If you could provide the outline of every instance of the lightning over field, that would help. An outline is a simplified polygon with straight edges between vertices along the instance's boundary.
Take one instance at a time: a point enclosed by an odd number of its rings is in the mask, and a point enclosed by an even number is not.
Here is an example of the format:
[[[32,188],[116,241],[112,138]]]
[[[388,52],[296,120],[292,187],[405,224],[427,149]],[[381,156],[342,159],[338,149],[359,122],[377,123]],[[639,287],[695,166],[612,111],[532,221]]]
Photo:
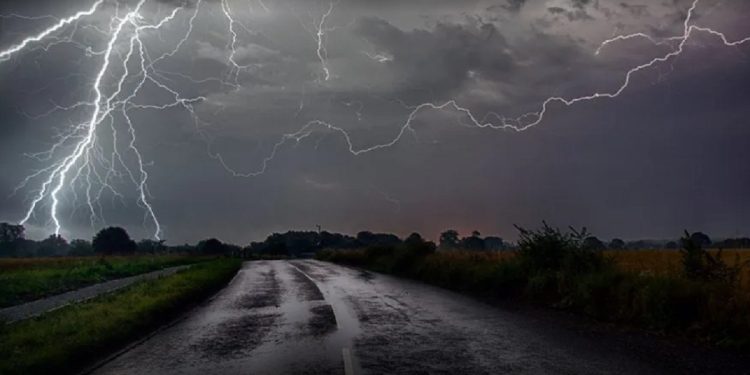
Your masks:
[[[653,112],[638,118],[639,103],[662,103],[647,93],[678,86],[698,103],[714,103],[693,86],[746,79],[750,34],[741,1],[692,0],[651,6],[626,2],[526,1],[415,2],[401,9],[360,1],[98,0],[50,4],[51,13],[31,13],[20,5],[0,8],[0,80],[12,129],[36,129],[34,135],[9,137],[34,141],[7,150],[2,157],[14,167],[2,182],[12,204],[0,213],[4,218],[60,235],[74,235],[115,222],[137,223],[153,239],[187,237],[198,221],[190,209],[206,214],[207,201],[248,202],[241,211],[276,217],[277,211],[264,203],[287,204],[283,192],[302,198],[296,208],[308,206],[307,195],[346,194],[348,202],[376,200],[372,225],[385,225],[394,214],[409,222],[409,201],[423,210],[461,191],[464,184],[480,186],[475,207],[500,196],[522,195],[527,205],[542,204],[549,195],[578,200],[563,187],[544,191],[549,166],[564,155],[551,156],[546,167],[534,166],[528,150],[553,148],[539,139],[563,127],[572,135],[584,128],[597,133],[593,112],[611,112],[609,119],[624,118],[610,138],[647,144],[625,134],[634,124],[651,123],[648,130],[657,132],[661,123],[689,123],[688,104],[653,105]],[[728,90],[726,105],[727,123],[741,122],[744,102]],[[743,201],[746,194],[716,192],[703,185],[683,192],[691,197],[735,197]],[[733,153],[732,162],[708,152],[701,161],[742,169]],[[411,191],[404,167],[412,165],[426,185]],[[191,182],[212,176],[210,192],[191,192]],[[434,180],[452,163],[463,181]],[[735,142],[746,141],[747,128],[725,129]],[[456,152],[449,146],[462,144],[482,156]],[[472,210],[452,206],[441,214],[461,215]],[[614,156],[593,156],[577,162],[588,165]],[[502,209],[522,210],[516,202],[502,201]],[[444,150],[436,157],[423,156],[431,146]],[[430,200],[422,196],[437,184],[440,190]],[[469,165],[482,165],[493,171],[474,173]],[[619,215],[631,219],[644,213],[624,210]],[[330,225],[347,221],[331,211]],[[399,173],[384,185],[379,174]],[[709,71],[738,72],[735,79]],[[709,116],[719,126],[724,115],[715,113]],[[737,205],[730,199],[705,205]],[[515,165],[528,165],[515,175],[509,172]],[[690,77],[685,66],[704,71]],[[746,186],[747,179],[738,177],[733,186]],[[503,186],[504,193],[495,193],[490,186]],[[277,217],[303,226],[296,218]],[[656,109],[678,108],[666,115]],[[480,146],[499,141],[505,146]],[[705,130],[718,137],[721,130]],[[180,218],[193,220],[182,226]]]

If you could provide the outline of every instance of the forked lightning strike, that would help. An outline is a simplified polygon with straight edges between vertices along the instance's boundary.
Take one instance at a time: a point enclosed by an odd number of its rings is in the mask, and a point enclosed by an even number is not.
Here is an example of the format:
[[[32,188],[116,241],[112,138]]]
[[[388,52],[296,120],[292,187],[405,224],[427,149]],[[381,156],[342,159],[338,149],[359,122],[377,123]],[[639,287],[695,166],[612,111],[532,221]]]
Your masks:
[[[154,226],[154,237],[160,239],[161,226],[153,207],[149,201],[148,176],[141,153],[136,146],[136,132],[128,111],[135,109],[154,110],[182,106],[193,113],[192,104],[206,98],[200,97],[187,99],[155,78],[154,64],[175,54],[192,32],[193,22],[200,6],[199,0],[188,31],[173,50],[152,61],[148,61],[148,55],[140,35],[147,31],[157,31],[174,19],[184,7],[177,7],[168,15],[155,24],[145,24],[140,13],[147,0],[139,0],[135,7],[120,18],[114,17],[105,51],[98,55],[104,56],[92,84],[93,100],[89,102],[80,102],[68,107],[57,106],[43,116],[59,110],[68,110],[84,106],[93,108],[88,121],[76,125],[61,135],[49,151],[30,155],[44,162],[50,160],[62,149],[72,147],[72,151],[51,165],[28,176],[16,190],[25,186],[35,179],[45,176],[20,224],[24,224],[31,220],[43,200],[49,199],[50,219],[58,236],[62,230],[59,211],[62,191],[68,184],[73,186],[74,204],[78,197],[74,186],[84,179],[86,202],[90,212],[91,225],[95,224],[97,213],[96,204],[105,190],[111,191],[115,196],[122,197],[111,184],[111,179],[122,175],[121,168],[135,185],[139,203]],[[67,25],[77,22],[83,17],[93,15],[104,1],[99,0],[88,10],[62,20],[39,34],[25,39],[20,43],[0,53],[4,61],[28,48],[32,43],[39,42],[59,31]],[[161,105],[140,105],[132,102],[143,88],[147,81],[174,96],[174,102]],[[122,72],[116,80],[115,90],[106,94],[106,77],[114,73],[111,69],[118,54],[116,50],[120,40],[127,40],[128,52],[122,59]],[[118,147],[118,133],[115,121],[116,114],[122,117],[128,134],[127,148],[135,158],[136,170],[127,165]],[[106,156],[97,140],[99,132],[105,129],[108,124],[113,142],[110,155]],[[135,55],[139,60],[139,71],[132,73],[128,70]],[[128,92],[124,91],[129,79],[136,79],[137,84]],[[98,191],[93,187],[96,182],[99,186]]]
[[[643,33],[637,33],[617,36],[604,41],[594,53],[598,55],[606,47],[616,42],[638,38],[644,38],[658,45],[670,45],[670,41],[676,44],[670,51],[649,61],[634,67],[627,71],[621,84],[615,89],[572,98],[550,97],[543,101],[539,110],[511,118],[504,117],[492,111],[480,119],[469,109],[462,106],[453,99],[442,103],[423,103],[412,107],[405,121],[394,138],[387,142],[362,148],[356,148],[349,133],[343,128],[321,120],[314,120],[307,123],[294,133],[285,134],[274,146],[268,156],[264,158],[259,169],[252,172],[243,173],[229,167],[220,159],[223,166],[236,177],[253,177],[264,173],[280,148],[289,141],[297,143],[312,135],[318,128],[340,134],[348,146],[348,151],[355,156],[390,147],[398,143],[407,132],[415,132],[412,124],[419,113],[429,110],[450,110],[460,113],[469,121],[469,125],[474,127],[521,132],[540,124],[543,120],[551,104],[558,103],[569,106],[582,102],[605,98],[612,99],[622,94],[629,86],[634,74],[679,56],[683,51],[686,43],[695,32],[703,32],[718,37],[726,47],[734,47],[750,41],[750,36],[731,42],[724,33],[712,29],[691,24],[695,10],[700,0],[693,0],[683,24],[683,31],[681,35],[659,39]],[[494,122],[486,119],[495,118]]]
[[[125,177],[134,184],[138,197],[138,203],[154,226],[154,238],[161,238],[162,227],[149,200],[148,175],[141,152],[136,145],[136,127],[130,113],[135,110],[144,111],[182,107],[198,121],[193,105],[206,99],[201,96],[186,98],[166,83],[170,81],[165,75],[177,76],[194,83],[217,81],[224,87],[241,88],[239,76],[251,66],[238,63],[239,38],[238,27],[249,30],[234,17],[230,0],[219,0],[219,6],[228,26],[227,58],[231,80],[219,79],[197,80],[182,72],[170,72],[159,68],[158,64],[174,56],[190,38],[203,2],[198,0],[190,7],[178,7],[155,23],[146,23],[141,13],[146,3],[153,0],[138,0],[136,5],[119,17],[119,2],[108,31],[90,26],[107,37],[106,48],[97,52],[91,45],[84,48],[87,58],[102,58],[92,82],[92,100],[85,100],[67,106],[55,104],[53,109],[33,118],[47,116],[59,111],[90,110],[87,120],[60,133],[50,150],[29,155],[37,160],[51,164],[27,176],[16,190],[39,181],[39,187],[34,191],[29,207],[20,223],[25,224],[33,218],[41,206],[49,204],[49,216],[57,234],[61,233],[60,209],[64,189],[70,185],[73,207],[79,198],[76,188],[82,186],[92,226],[101,218],[102,206],[98,203],[105,191],[117,197],[124,197],[115,189],[114,180]],[[616,98],[628,88],[634,74],[675,58],[682,53],[687,42],[695,33],[706,33],[719,39],[727,47],[738,46],[750,41],[750,37],[731,41],[723,32],[693,24],[694,14],[700,0],[694,0],[687,12],[681,35],[661,38],[642,33],[619,35],[603,41],[595,51],[596,56],[619,42],[641,38],[668,49],[662,55],[631,68],[625,73],[619,86],[612,89],[574,98],[550,97],[543,101],[538,110],[515,117],[504,117],[492,111],[480,118],[454,100],[438,103],[424,103],[407,108],[408,114],[395,136],[388,142],[357,148],[348,132],[342,127],[320,120],[309,121],[295,132],[283,135],[275,144],[258,169],[252,172],[239,172],[229,166],[220,154],[208,154],[235,176],[250,177],[263,174],[282,147],[290,142],[299,143],[320,130],[339,134],[345,141],[349,152],[354,156],[394,146],[405,134],[416,132],[412,125],[421,112],[432,110],[449,110],[460,114],[468,126],[522,132],[541,123],[553,103],[567,106],[603,98]],[[30,36],[0,52],[0,62],[5,62],[37,46],[44,48],[58,43],[55,35],[104,9],[105,0],[96,0],[90,7],[66,18],[11,16],[23,19],[39,21],[50,19],[56,22],[37,34]],[[157,33],[177,18],[178,13],[188,13],[188,8],[194,8],[188,16],[188,28],[172,49],[153,59],[142,38],[149,33]],[[332,78],[326,47],[327,32],[334,30],[325,24],[335,9],[333,0],[310,32],[316,43],[315,49],[325,82]],[[166,104],[136,104],[135,100],[148,82],[174,99]],[[391,63],[395,57],[389,55],[364,53],[378,63]],[[108,134],[112,142],[110,151],[99,138]],[[125,151],[136,161],[134,167],[126,164]],[[265,11],[269,12],[263,1],[255,0]],[[361,119],[362,104],[358,104],[357,116]],[[66,40],[81,46],[80,42]]]

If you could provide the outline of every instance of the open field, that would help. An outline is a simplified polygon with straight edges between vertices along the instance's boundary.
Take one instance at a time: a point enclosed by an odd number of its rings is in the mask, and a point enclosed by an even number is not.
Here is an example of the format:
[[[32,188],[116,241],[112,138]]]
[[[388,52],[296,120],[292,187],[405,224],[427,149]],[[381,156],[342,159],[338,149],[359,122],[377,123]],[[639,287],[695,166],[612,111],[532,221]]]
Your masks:
[[[620,269],[627,271],[641,274],[671,276],[679,275],[682,271],[681,258],[679,251],[673,250],[652,250],[630,250],[628,251],[616,250],[605,251],[605,255],[612,258]],[[722,251],[722,259],[731,265],[736,261],[742,263],[750,262],[750,249],[729,249]],[[743,289],[750,291],[750,267],[745,267],[742,271],[740,283]],[[717,250],[710,250],[709,253],[716,254]]]
[[[185,256],[144,256],[114,257],[70,257],[48,258],[0,259],[0,307],[7,307],[72,290],[113,279],[136,275],[173,266],[189,264],[205,260],[208,258]]]
[[[0,326],[0,374],[15,374],[70,373],[123,346],[168,321],[192,304],[202,301],[226,284],[240,267],[241,262],[233,259],[221,259],[198,264],[184,271],[161,279],[138,283],[119,292],[97,298],[84,303],[72,305],[36,318],[13,324]]]

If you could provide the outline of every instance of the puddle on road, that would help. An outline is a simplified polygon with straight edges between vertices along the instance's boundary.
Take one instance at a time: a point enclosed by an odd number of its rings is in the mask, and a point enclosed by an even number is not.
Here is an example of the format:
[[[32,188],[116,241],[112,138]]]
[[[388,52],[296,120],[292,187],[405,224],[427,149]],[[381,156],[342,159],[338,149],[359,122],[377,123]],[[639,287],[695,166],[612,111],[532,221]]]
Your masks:
[[[345,298],[346,294],[340,285],[319,280],[317,275],[326,271],[313,264],[306,268],[316,275],[314,279],[289,261],[247,263],[230,285],[205,306],[182,322],[157,335],[108,364],[98,372],[104,374],[137,374],[146,373],[203,375],[207,373],[236,374],[345,374],[345,363],[360,374],[354,340],[360,333],[359,323]],[[333,282],[338,276],[328,275]]]
[[[288,262],[268,262],[270,270],[264,273],[263,281],[257,285],[260,290],[243,295],[244,302],[251,301],[251,303],[235,303],[234,308],[251,307],[243,311],[256,315],[246,315],[246,319],[255,319],[256,324],[243,325],[245,317],[240,321],[228,325],[225,335],[240,334],[254,334],[260,337],[259,342],[248,339],[230,339],[217,345],[216,351],[232,350],[235,344],[243,343],[253,348],[249,352],[241,351],[242,356],[232,356],[230,361],[216,359],[213,371],[231,373],[253,373],[276,374],[292,373],[317,374],[344,374],[344,350],[354,351],[354,338],[360,333],[357,318],[346,307],[346,301],[337,299],[336,293],[327,289],[325,284],[315,282],[301,269]],[[275,289],[277,298],[274,305],[269,305],[270,296]],[[358,366],[355,360],[351,367]]]

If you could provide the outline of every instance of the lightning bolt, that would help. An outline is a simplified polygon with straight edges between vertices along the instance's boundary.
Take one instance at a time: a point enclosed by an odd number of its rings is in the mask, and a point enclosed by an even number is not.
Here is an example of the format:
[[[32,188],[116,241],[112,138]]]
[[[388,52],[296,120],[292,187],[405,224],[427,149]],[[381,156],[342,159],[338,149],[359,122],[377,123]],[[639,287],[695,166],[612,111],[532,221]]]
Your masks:
[[[67,104],[52,103],[53,108],[30,118],[44,117],[60,112],[86,111],[86,120],[69,126],[58,134],[54,143],[47,151],[29,154],[33,159],[50,164],[26,176],[16,190],[38,183],[31,196],[28,209],[20,222],[24,224],[33,219],[42,205],[49,205],[49,217],[57,235],[63,230],[60,218],[63,193],[69,187],[75,203],[84,198],[92,226],[103,217],[100,201],[106,192],[123,200],[114,183],[121,179],[128,179],[135,187],[138,205],[144,209],[144,220],[153,223],[155,239],[161,238],[162,228],[150,199],[149,176],[143,156],[137,146],[136,124],[131,114],[135,111],[156,111],[182,107],[199,123],[194,105],[207,99],[201,96],[185,97],[170,85],[173,76],[193,83],[218,82],[223,86],[240,89],[239,74],[252,66],[238,63],[240,37],[239,28],[250,31],[235,18],[229,0],[219,0],[219,6],[227,22],[229,37],[227,44],[228,76],[198,80],[183,73],[164,70],[160,64],[176,55],[193,33],[193,25],[201,10],[202,0],[197,0],[188,20],[187,31],[171,49],[154,58],[141,37],[158,32],[177,18],[179,13],[188,13],[188,6],[177,7],[154,23],[147,23],[141,13],[147,0],[140,0],[121,15],[119,2],[107,31],[92,25],[87,25],[107,40],[102,50],[74,40],[74,34],[62,39],[57,36],[69,28],[77,28],[80,21],[99,12],[107,0],[97,0],[89,7],[65,18],[49,16],[27,17],[15,15],[4,16],[36,21],[52,20],[52,24],[42,31],[0,51],[0,63],[6,62],[26,51],[69,42],[83,49],[89,58],[102,59],[92,78],[91,99]],[[336,134],[342,138],[350,154],[356,156],[394,146],[407,134],[416,134],[413,122],[423,113],[429,111],[449,111],[460,115],[462,126],[522,132],[541,123],[554,104],[569,106],[588,101],[617,98],[629,87],[633,76],[652,67],[673,60],[682,54],[689,39],[699,32],[715,37],[726,47],[735,47],[750,42],[750,36],[732,41],[722,32],[692,23],[699,0],[693,0],[685,18],[681,35],[660,38],[643,33],[623,34],[603,41],[593,53],[597,56],[621,42],[639,38],[666,49],[662,54],[629,69],[615,87],[578,97],[551,96],[542,101],[536,111],[508,117],[492,112],[479,116],[453,99],[442,102],[429,102],[404,107],[406,115],[395,135],[385,142],[357,148],[350,134],[344,127],[321,120],[309,121],[296,131],[281,136],[255,170],[243,173],[228,165],[220,154],[208,153],[235,177],[252,177],[264,174],[276,156],[287,144],[298,144],[320,131]],[[332,79],[326,47],[327,34],[334,29],[326,25],[334,10],[335,3],[331,1],[326,11],[309,31],[314,39],[324,81]],[[172,98],[166,103],[140,103],[136,100],[148,84]],[[385,63],[393,61],[393,55],[363,53],[375,61]],[[356,114],[361,119],[362,104],[351,101],[347,106],[357,105]],[[82,187],[84,193],[79,197],[76,187]],[[267,9],[261,0],[256,0],[261,7]],[[301,101],[298,114],[304,106]],[[101,141],[108,136],[109,143]]]
[[[682,54],[687,41],[698,31],[717,37],[727,47],[735,47],[750,41],[750,36],[736,40],[731,40],[722,32],[706,27],[691,24],[695,11],[700,0],[693,0],[683,24],[683,30],[681,35],[661,39],[642,33],[619,35],[603,41],[595,51],[596,56],[606,47],[617,42],[639,38],[646,39],[657,45],[675,45],[673,49],[644,63],[631,68],[625,74],[619,86],[607,91],[599,91],[588,95],[568,98],[560,96],[549,97],[542,102],[539,110],[514,117],[504,117],[492,111],[480,118],[469,109],[462,106],[454,99],[441,103],[426,102],[415,106],[406,106],[410,111],[394,137],[386,142],[360,148],[355,147],[350,134],[343,128],[322,120],[314,120],[307,123],[295,132],[283,135],[263,160],[259,169],[249,172],[240,172],[230,167],[220,158],[221,165],[236,177],[254,177],[264,173],[280,148],[291,141],[296,144],[309,137],[317,130],[329,131],[340,135],[345,142],[349,153],[356,156],[391,147],[398,143],[405,134],[416,132],[412,124],[419,114],[426,111],[452,111],[458,113],[468,122],[467,126],[481,128],[522,132],[534,127],[543,121],[552,104],[559,103],[567,107],[584,102],[602,99],[614,99],[621,95],[629,86],[634,75],[642,71],[673,59]]]
[[[136,145],[137,140],[135,127],[130,116],[131,110],[160,110],[181,106],[194,114],[192,104],[204,100],[204,97],[185,98],[162,82],[154,66],[158,62],[174,55],[190,35],[202,0],[197,1],[195,12],[190,19],[188,32],[173,49],[152,61],[141,39],[143,33],[157,31],[175,19],[177,15],[185,7],[178,7],[154,24],[145,23],[140,12],[147,0],[141,0],[123,16],[113,18],[106,47],[99,55],[104,56],[92,83],[93,100],[89,102],[80,102],[68,107],[56,105],[52,110],[42,116],[58,111],[66,111],[83,107],[92,107],[89,120],[83,123],[77,124],[61,134],[50,150],[32,156],[41,161],[50,161],[61,149],[72,148],[70,152],[49,166],[27,176],[17,189],[24,187],[34,179],[44,176],[30,203],[28,210],[19,223],[24,224],[31,220],[43,200],[50,199],[49,214],[57,236],[62,232],[62,225],[59,211],[64,188],[81,183],[85,186],[86,203],[89,209],[92,227],[101,208],[95,208],[104,191],[111,191],[115,196],[122,197],[111,184],[112,179],[126,175],[135,184],[139,203],[145,210],[144,219],[148,218],[154,225],[154,238],[160,239],[162,229],[152,204],[149,200],[148,173],[141,153]],[[99,0],[88,9],[60,21],[36,35],[25,39],[20,43],[0,52],[3,61],[60,31],[67,26],[95,13],[104,1]],[[174,101],[166,104],[135,104],[134,100],[143,89],[147,82],[174,96]],[[125,142],[129,151],[135,158],[135,168],[129,167],[124,160],[122,152],[118,147],[119,140],[115,116],[120,116],[124,121],[128,138]],[[105,130],[111,130],[112,146],[109,156],[105,155],[104,146],[98,142],[99,133]],[[118,54],[117,49],[122,40],[127,46],[127,53],[122,57],[119,76],[114,68]],[[116,79],[113,92],[107,93],[106,82],[108,75],[115,75]],[[130,66],[134,62],[138,62],[138,72],[130,72]],[[79,198],[73,187],[74,202]],[[96,182],[99,186],[98,192],[94,187]],[[134,82],[134,87],[126,88]]]
[[[89,9],[77,12],[77,13],[69,17],[60,20],[55,24],[49,27],[36,35],[26,38],[18,44],[11,47],[5,50],[0,51],[0,62],[5,61],[15,54],[18,53],[34,43],[39,42],[68,25],[74,23],[87,16],[93,15],[97,9],[103,2],[103,0],[97,0]]]
[[[325,41],[326,33],[331,30],[326,29],[326,21],[333,11],[334,7],[333,1],[330,1],[328,10],[321,17],[320,21],[317,27],[315,35],[317,44],[317,48],[316,52],[321,64],[321,67],[324,73],[325,81],[328,81],[331,77],[330,69],[329,69],[327,60],[328,54],[325,45]]]

